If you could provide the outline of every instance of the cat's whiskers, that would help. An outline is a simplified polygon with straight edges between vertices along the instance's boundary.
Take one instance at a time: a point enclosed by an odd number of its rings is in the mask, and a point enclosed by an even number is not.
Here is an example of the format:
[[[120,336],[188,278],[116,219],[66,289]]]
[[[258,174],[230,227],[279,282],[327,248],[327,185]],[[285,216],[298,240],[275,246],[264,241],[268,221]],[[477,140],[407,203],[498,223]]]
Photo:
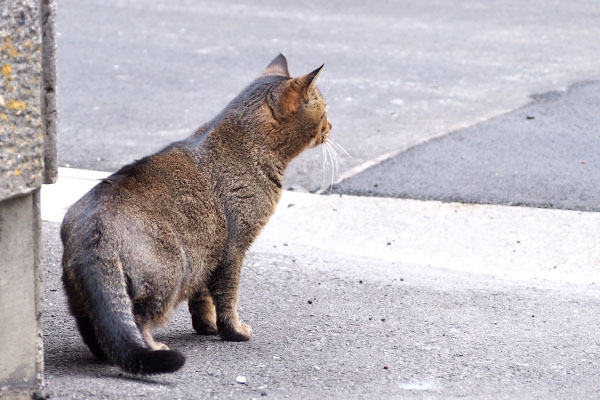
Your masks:
[[[326,143],[324,143],[324,146],[328,160],[331,161],[330,174],[331,180],[333,183],[334,166],[331,156],[330,149],[329,151],[329,146],[326,145]],[[330,186],[331,188],[331,185]]]
[[[328,142],[330,142],[333,147],[341,151],[345,157],[352,158],[353,158],[343,146],[338,143],[335,143],[333,140],[329,139],[328,138]],[[340,160],[341,161],[342,161],[341,157]]]
[[[327,158],[325,154],[325,146],[321,146],[321,149],[323,161],[322,168],[323,172],[323,176],[322,178],[324,181],[326,174],[326,172]]]
[[[329,189],[331,191],[332,188],[339,173],[339,166],[340,160],[336,150],[328,141],[323,144],[325,144],[325,149],[329,158],[331,161],[331,181]]]
[[[339,154],[336,148],[334,143],[328,140],[328,144],[330,148],[336,164],[336,180],[339,173],[339,169],[340,165],[343,165],[343,159]]]
[[[337,173],[338,163],[336,157],[335,157],[333,149],[330,143],[326,143],[327,148],[331,159],[333,168],[332,169],[332,183],[337,175]]]
[[[340,157],[337,151],[333,145],[331,145],[332,153],[335,157],[336,161],[337,172],[336,173],[336,181],[339,175],[339,167],[342,162]]]

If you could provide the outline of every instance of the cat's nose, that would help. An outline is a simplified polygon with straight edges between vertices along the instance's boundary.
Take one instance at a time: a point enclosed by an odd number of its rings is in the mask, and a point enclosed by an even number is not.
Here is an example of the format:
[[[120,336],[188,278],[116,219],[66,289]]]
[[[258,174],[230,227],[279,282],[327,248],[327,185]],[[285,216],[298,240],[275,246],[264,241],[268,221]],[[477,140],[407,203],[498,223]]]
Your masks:
[[[328,121],[328,126],[330,131],[332,127],[332,126],[331,122]]]

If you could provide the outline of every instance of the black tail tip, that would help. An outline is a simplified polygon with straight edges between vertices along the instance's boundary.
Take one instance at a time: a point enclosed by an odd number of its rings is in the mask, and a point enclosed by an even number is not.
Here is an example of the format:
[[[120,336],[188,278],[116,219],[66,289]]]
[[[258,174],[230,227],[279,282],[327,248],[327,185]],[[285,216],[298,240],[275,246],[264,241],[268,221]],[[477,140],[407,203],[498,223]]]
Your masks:
[[[130,370],[129,372],[140,374],[150,374],[171,373],[180,369],[185,363],[186,357],[181,353],[174,350],[158,350],[140,349],[136,357],[137,361]]]

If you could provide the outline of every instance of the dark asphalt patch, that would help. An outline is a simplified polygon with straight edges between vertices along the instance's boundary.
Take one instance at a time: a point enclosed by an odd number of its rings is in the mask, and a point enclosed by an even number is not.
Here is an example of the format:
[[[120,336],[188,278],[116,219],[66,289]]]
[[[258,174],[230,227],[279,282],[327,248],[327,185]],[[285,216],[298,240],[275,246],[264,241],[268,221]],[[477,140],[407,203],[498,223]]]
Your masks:
[[[522,108],[490,120],[424,143],[342,182],[332,190],[337,193],[490,204],[517,205],[590,211],[600,211],[600,82],[582,82],[571,86],[566,92],[552,92],[532,96],[533,101]]]

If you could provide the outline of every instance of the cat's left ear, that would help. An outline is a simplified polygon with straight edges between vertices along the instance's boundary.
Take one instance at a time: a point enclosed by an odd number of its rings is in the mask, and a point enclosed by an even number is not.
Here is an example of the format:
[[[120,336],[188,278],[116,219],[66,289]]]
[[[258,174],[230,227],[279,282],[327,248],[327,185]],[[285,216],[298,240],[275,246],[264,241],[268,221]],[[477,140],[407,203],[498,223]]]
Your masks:
[[[281,52],[278,56],[273,59],[262,74],[261,76],[279,75],[290,78],[290,75],[286,58]]]

